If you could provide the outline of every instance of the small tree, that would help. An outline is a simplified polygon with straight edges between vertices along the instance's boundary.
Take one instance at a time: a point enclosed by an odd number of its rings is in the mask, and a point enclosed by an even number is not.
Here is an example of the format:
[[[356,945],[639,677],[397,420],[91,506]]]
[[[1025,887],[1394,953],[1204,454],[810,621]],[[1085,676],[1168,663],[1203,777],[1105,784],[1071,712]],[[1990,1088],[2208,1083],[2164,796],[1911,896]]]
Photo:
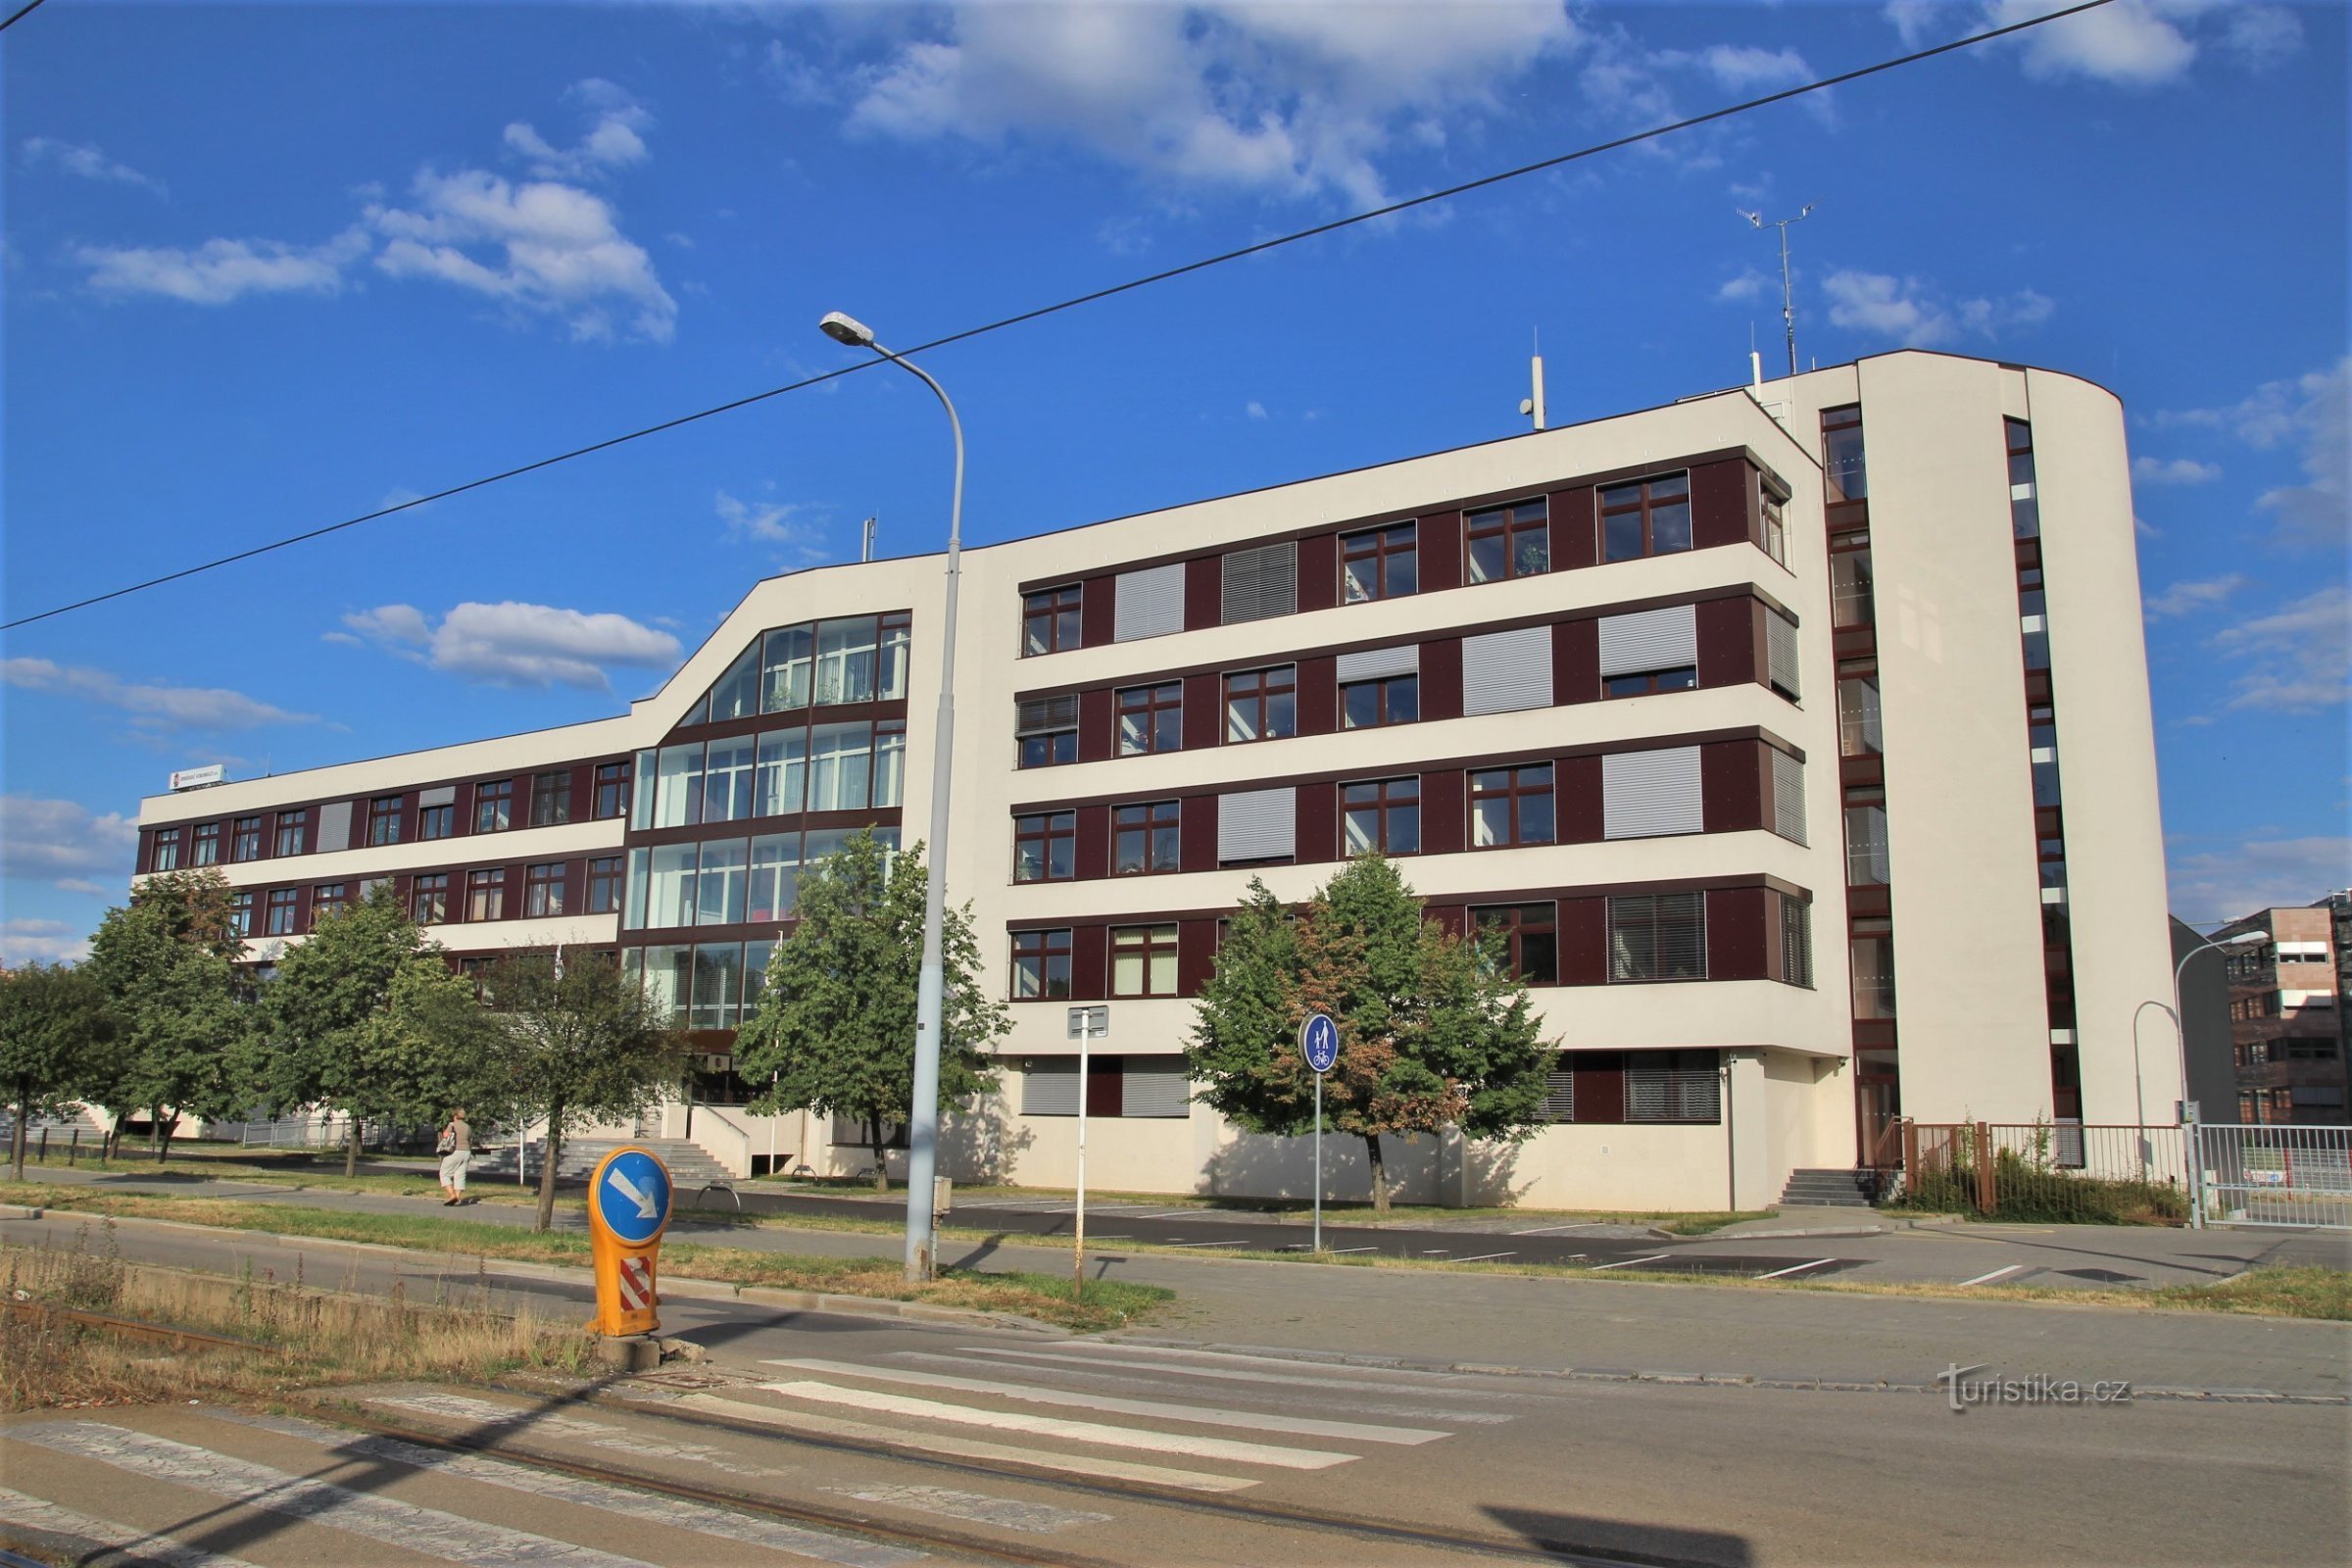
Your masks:
[[[37,964],[0,973],[0,1082],[7,1085],[15,1115],[10,1155],[14,1181],[24,1180],[26,1125],[34,1114],[54,1110],[73,1101],[74,1090],[93,1052],[110,1034],[114,1025],[95,976],[78,966]]]
[[[345,1175],[355,1174],[366,1117],[410,1124],[430,1121],[452,1104],[497,1099],[495,1087],[484,1079],[493,1025],[476,1005],[471,983],[450,971],[439,948],[410,919],[388,879],[376,883],[365,901],[322,918],[307,941],[288,950],[261,994],[256,1031],[257,1056],[249,1075],[273,1109],[320,1104],[346,1114]]]
[[[1229,924],[1214,972],[1200,1000],[1187,1067],[1203,1088],[1196,1097],[1250,1132],[1291,1137],[1313,1130],[1313,1076],[1297,1045],[1299,1026],[1310,1012],[1327,1012],[1339,1026],[1340,1055],[1324,1084],[1325,1126],[1363,1139],[1369,1163],[1375,1213],[1391,1209],[1382,1138],[1457,1126],[1470,1138],[1518,1142],[1542,1126],[1542,1105],[1557,1047],[1540,1038],[1524,986],[1504,972],[1495,956],[1423,918],[1419,901],[1389,861],[1375,855],[1359,858],[1331,880],[1295,921],[1256,880]]]
[[[535,1229],[544,1232],[552,1225],[557,1172],[564,1137],[575,1125],[637,1115],[676,1081],[684,1062],[684,1046],[665,1012],[607,956],[580,952],[561,961],[547,954],[523,954],[499,961],[484,978],[484,999],[500,1025],[496,1057],[504,1101],[521,1126],[543,1117],[547,1128]]]
[[[116,1047],[84,1086],[85,1097],[115,1112],[118,1131],[128,1111],[142,1108],[150,1114],[156,1159],[167,1159],[171,1136],[180,1116],[219,1117],[240,1107],[247,1094],[231,1065],[250,1059],[242,1042],[249,1021],[239,975],[215,937],[193,919],[174,889],[167,887],[152,896],[143,886],[127,907],[110,909],[94,938],[88,965],[119,1027]]]
[[[771,1090],[753,1103],[763,1111],[805,1108],[854,1118],[867,1129],[875,1153],[876,1190],[887,1190],[882,1129],[910,1114],[926,882],[921,845],[888,859],[870,833],[863,831],[803,873],[799,886],[796,929],[775,950],[756,1014],[739,1033],[736,1049],[740,1069],[748,1079],[773,1074]],[[945,911],[943,956],[945,990],[938,1093],[939,1109],[996,1086],[988,1047],[1009,1028],[1005,1006],[986,996],[978,982],[979,955],[967,907]]]

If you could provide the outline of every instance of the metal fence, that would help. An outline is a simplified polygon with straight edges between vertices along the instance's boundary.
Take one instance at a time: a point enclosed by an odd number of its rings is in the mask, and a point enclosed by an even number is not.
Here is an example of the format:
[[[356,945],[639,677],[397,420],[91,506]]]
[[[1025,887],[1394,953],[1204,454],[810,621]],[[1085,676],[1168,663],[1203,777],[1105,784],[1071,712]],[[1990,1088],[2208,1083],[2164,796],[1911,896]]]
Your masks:
[[[2192,1210],[2192,1176],[2185,1134],[2181,1128],[2066,1122],[2014,1125],[1980,1123],[1933,1124],[1903,1122],[1901,1128],[1904,1204],[2005,1220],[2082,1223],[2178,1223],[2189,1221]]]
[[[2352,1126],[2201,1125],[2195,1130],[2208,1223],[2256,1226],[2352,1228]]]

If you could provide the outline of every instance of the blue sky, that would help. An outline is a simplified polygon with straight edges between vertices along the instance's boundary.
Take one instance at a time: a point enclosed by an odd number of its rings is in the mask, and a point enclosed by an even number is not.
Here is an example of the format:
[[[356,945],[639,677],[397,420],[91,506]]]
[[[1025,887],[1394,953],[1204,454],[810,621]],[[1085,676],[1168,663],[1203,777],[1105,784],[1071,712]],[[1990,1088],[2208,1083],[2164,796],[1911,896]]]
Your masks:
[[[844,363],[813,321],[842,308],[906,344],[1252,240],[2053,8],[2038,3],[1571,7],[1555,3],[848,6],[128,4],[53,0],[4,35],[6,611],[13,617]],[[2352,883],[2346,825],[2346,39],[2343,8],[2123,0],[2087,17],[938,352],[928,365],[956,393],[971,441],[967,535],[996,539],[1509,434],[1539,331],[1557,423],[1733,384],[1779,332],[1774,250],[1736,211],[1795,212],[1801,351],[1826,365],[1908,344],[2042,364],[2101,380],[2129,405],[2176,911],[2209,919]],[[0,959],[70,955],[125,884],[135,803],[175,767],[219,760],[242,777],[608,714],[652,688],[761,574],[856,553],[858,520],[877,513],[886,553],[933,548],[944,533],[946,439],[907,377],[865,374],[7,636]]]

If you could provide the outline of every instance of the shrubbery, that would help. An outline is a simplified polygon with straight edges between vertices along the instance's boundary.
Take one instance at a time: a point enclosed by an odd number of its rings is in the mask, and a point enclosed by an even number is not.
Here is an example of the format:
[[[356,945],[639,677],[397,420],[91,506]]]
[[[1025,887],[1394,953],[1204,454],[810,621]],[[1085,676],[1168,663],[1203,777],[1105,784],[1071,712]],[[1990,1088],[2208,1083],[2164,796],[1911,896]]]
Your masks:
[[[2189,1196],[2169,1183],[2095,1177],[2041,1165],[2008,1150],[1994,1153],[1994,1208],[1979,1217],[2001,1220],[2107,1224],[2166,1224],[2185,1222],[2189,1215]],[[1977,1175],[1972,1161],[1963,1156],[1947,1167],[1908,1172],[1900,1200],[1907,1207],[1977,1214]]]

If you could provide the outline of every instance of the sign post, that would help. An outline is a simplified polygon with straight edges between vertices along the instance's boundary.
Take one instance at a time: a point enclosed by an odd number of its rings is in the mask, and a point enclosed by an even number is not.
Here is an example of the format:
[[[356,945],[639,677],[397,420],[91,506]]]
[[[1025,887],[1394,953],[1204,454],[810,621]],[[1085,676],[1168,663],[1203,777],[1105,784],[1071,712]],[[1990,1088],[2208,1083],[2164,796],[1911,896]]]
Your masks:
[[[1323,1187],[1322,1134],[1323,1130],[1322,1092],[1323,1075],[1336,1063],[1339,1049],[1339,1037],[1336,1022],[1327,1014],[1317,1012],[1308,1016],[1301,1025],[1298,1042],[1305,1060],[1314,1073],[1314,1159],[1313,1252],[1321,1253],[1321,1218]]]
[[[656,1268],[661,1239],[670,1216],[672,1192],[670,1177],[660,1157],[648,1150],[625,1146],[607,1154],[596,1167],[590,1181],[588,1206],[597,1296],[597,1315],[591,1327],[609,1337],[643,1335],[658,1329]]]
[[[1073,1300],[1082,1299],[1084,1283],[1087,1106],[1091,1044],[1095,1038],[1107,1038],[1107,1006],[1073,1006],[1066,1010],[1068,1034],[1080,1042],[1077,1095],[1076,1182],[1074,1221],[1075,1233]]]

